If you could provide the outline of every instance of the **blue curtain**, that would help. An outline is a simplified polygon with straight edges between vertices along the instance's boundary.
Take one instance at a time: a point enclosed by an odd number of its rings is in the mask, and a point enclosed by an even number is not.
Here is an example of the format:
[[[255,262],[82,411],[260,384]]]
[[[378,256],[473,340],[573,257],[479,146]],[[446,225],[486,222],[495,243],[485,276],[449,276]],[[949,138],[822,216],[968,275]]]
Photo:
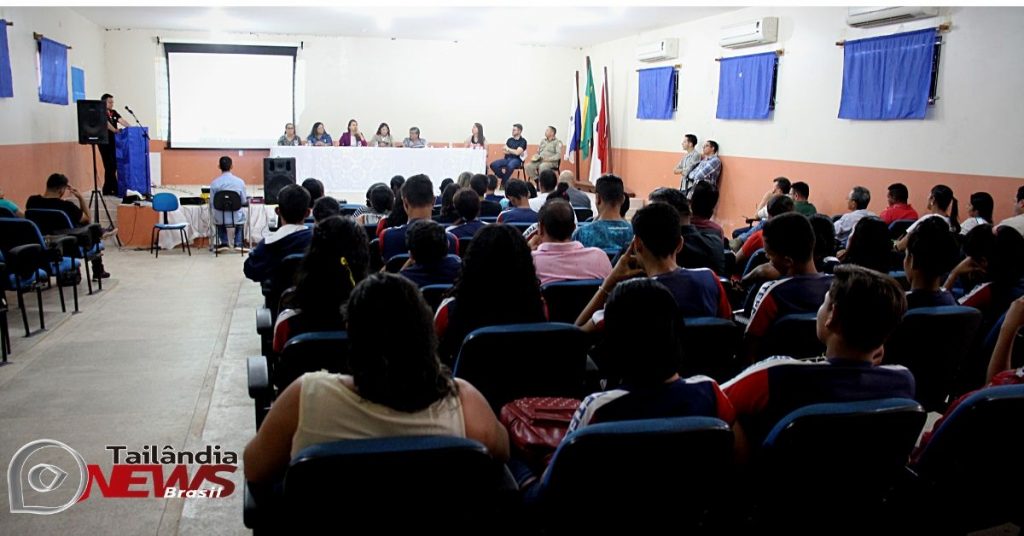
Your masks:
[[[771,92],[774,79],[777,56],[775,52],[721,59],[718,100],[716,116],[719,119],[769,119]]]
[[[68,105],[68,77],[67,46],[45,38],[40,38],[39,60],[40,76],[39,97],[41,102],[64,105]]]
[[[925,30],[845,42],[843,82],[839,118],[878,120],[905,119],[925,119],[931,81],[932,61],[936,37],[936,28],[930,28]]]
[[[637,119],[672,119],[673,111],[673,93],[676,83],[677,72],[674,67],[664,67],[639,70],[639,93],[637,113]]]
[[[0,18],[0,98],[6,98],[13,97],[13,89],[10,54],[7,36],[7,27],[6,20]]]

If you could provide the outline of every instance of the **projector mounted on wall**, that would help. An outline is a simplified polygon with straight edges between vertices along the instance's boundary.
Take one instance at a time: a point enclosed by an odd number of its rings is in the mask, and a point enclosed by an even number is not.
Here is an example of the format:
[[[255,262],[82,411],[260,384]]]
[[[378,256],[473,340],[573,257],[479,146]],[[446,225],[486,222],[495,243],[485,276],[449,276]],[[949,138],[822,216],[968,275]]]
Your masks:
[[[725,48],[741,48],[777,42],[778,17],[765,17],[760,19],[723,28],[721,32],[720,45]]]
[[[906,7],[850,7],[848,11],[847,24],[854,27],[869,27],[901,23],[907,21],[938,16],[938,7],[908,6]]]
[[[637,60],[643,62],[654,62],[678,58],[678,38],[666,38],[655,42],[642,44],[637,47]]]

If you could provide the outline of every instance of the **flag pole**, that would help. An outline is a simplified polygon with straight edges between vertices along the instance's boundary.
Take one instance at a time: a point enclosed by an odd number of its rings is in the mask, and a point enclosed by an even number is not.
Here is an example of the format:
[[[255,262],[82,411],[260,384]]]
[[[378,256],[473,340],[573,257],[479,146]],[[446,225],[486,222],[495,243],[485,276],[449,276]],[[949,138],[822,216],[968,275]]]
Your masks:
[[[602,109],[605,110],[605,135],[607,136],[608,144],[606,157],[608,173],[613,173],[611,154],[612,148],[610,126],[610,112],[608,109],[609,100],[607,95],[608,91],[608,81],[607,66],[604,66],[604,79],[602,95]]]
[[[575,171],[575,180],[580,182],[580,164],[579,143],[577,143],[574,148],[575,158],[574,157]],[[579,80],[580,72],[578,69],[575,73],[576,85],[576,97],[577,107],[579,107],[580,100],[579,97]],[[581,134],[581,140],[582,138],[582,132]]]

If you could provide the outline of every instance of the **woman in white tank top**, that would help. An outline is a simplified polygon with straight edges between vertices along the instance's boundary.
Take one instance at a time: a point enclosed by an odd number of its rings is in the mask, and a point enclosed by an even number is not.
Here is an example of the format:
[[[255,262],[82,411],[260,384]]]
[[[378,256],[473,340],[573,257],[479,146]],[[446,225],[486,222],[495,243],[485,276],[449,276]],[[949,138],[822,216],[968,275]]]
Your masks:
[[[481,442],[497,460],[507,460],[509,451],[508,437],[484,397],[469,383],[451,377],[437,358],[437,340],[433,330],[432,314],[415,286],[403,277],[385,273],[372,275],[355,287],[348,302],[348,323],[351,375],[335,374],[322,371],[306,374],[284,390],[275,402],[254,439],[247,445],[244,455],[245,478],[252,482],[267,482],[282,476],[291,458],[306,446],[339,440],[418,435],[446,435],[469,438]]]

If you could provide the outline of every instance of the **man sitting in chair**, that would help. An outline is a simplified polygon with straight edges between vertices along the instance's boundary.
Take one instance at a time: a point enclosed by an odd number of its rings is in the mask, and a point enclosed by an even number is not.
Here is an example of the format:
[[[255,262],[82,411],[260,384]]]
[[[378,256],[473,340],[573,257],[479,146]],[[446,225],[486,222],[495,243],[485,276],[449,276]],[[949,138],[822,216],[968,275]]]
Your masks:
[[[89,206],[80,192],[70,184],[68,177],[62,174],[54,173],[49,176],[46,183],[46,190],[44,194],[30,196],[26,203],[26,209],[45,209],[58,210],[64,212],[74,227],[66,233],[73,236],[88,235],[88,241],[93,244],[99,244],[104,237],[117,232],[113,228],[105,234],[98,224],[92,224],[89,211]],[[93,261],[93,279],[109,278],[110,274],[105,271],[101,256],[96,256]],[[72,197],[74,201],[67,200]]]
[[[225,211],[213,210],[213,217],[217,229],[218,239],[217,248],[228,248],[227,225],[233,225],[235,230],[234,235],[235,249],[242,250],[244,243],[244,231],[245,213],[241,208],[234,212],[234,217]],[[233,191],[239,194],[242,204],[246,205],[247,201],[244,181],[230,172],[234,164],[229,156],[221,156],[218,166],[222,174],[212,181],[210,189],[211,200],[215,198],[219,191]]]
[[[302,186],[291,184],[280,190],[278,197],[278,206],[276,210],[281,222],[278,229],[259,242],[244,263],[244,273],[247,278],[259,282],[269,279],[274,273],[280,261],[288,255],[305,253],[312,238],[312,230],[304,225],[304,220],[310,213],[310,194]]]
[[[531,179],[535,179],[542,170],[549,169],[558,170],[565,150],[563,142],[555,137],[556,133],[556,129],[552,126],[547,126],[544,137],[539,144],[537,154],[530,157],[530,161],[524,165],[527,176]]]
[[[521,137],[522,125],[517,123],[513,125],[511,137],[507,139],[506,144],[503,148],[504,155],[503,158],[496,160],[490,164],[490,168],[499,179],[503,186],[511,176],[515,169],[522,167],[523,163],[523,158],[527,148],[527,141]]]

